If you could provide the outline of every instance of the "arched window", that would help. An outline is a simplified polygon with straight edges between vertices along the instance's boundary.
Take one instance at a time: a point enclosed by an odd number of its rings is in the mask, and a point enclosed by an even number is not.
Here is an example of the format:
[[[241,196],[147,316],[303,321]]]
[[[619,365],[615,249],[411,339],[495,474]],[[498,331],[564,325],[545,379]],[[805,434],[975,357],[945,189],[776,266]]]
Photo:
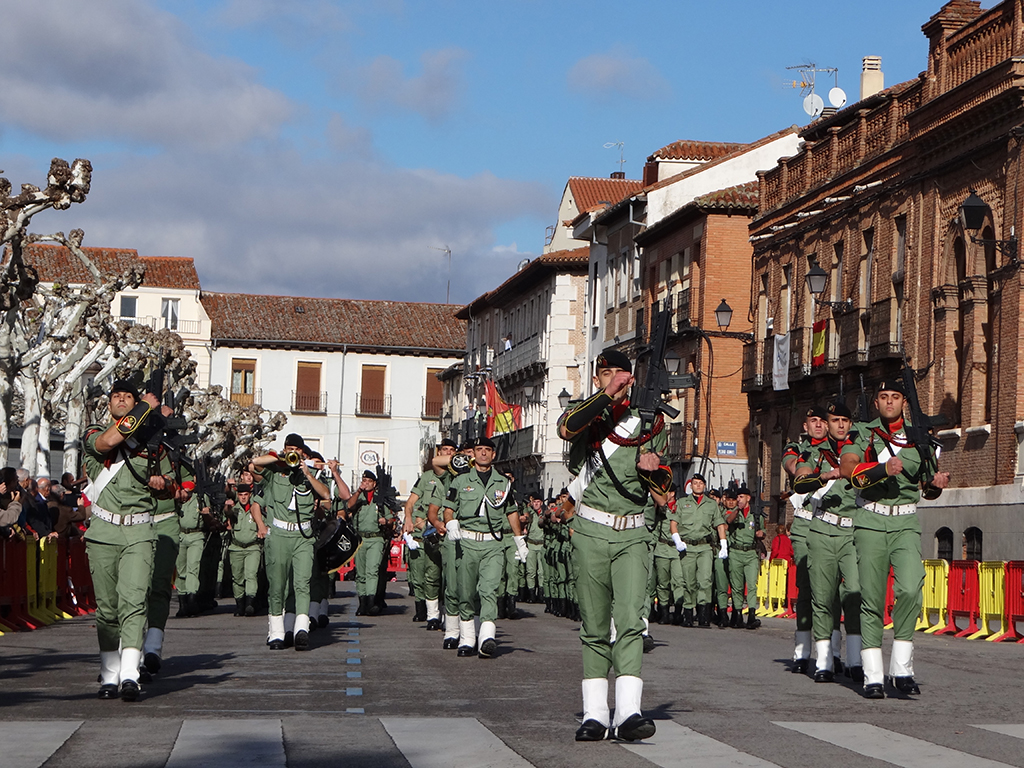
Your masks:
[[[953,560],[953,533],[951,529],[947,527],[942,527],[935,533],[935,557],[948,562]]]
[[[983,534],[980,528],[975,527],[971,527],[965,530],[963,537],[964,545],[964,559],[982,561],[982,556]]]

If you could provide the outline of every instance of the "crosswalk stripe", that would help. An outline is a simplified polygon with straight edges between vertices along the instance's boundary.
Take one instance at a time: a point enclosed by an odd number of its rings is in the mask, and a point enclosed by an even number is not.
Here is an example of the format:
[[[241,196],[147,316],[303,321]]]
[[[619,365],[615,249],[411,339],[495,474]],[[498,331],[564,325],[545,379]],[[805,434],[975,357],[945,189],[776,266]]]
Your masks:
[[[474,718],[421,718],[390,717],[378,718],[412,768],[479,768],[484,765],[490,768],[533,768],[530,764],[505,744]]]
[[[983,725],[972,725],[971,727],[982,729],[998,733],[1020,739],[1024,739],[1024,725],[1020,724],[985,724]]]
[[[3,765],[7,768],[37,768],[47,761],[81,725],[84,721],[9,721],[0,723],[0,746],[3,752]]]
[[[211,719],[207,720],[187,719],[183,723],[173,747],[165,768],[249,768],[256,766],[271,768],[283,768],[286,764],[281,721],[277,719]]]
[[[687,762],[700,765],[704,768],[775,768],[776,764],[742,752],[728,745],[671,721],[656,721],[657,731],[653,737],[637,743],[620,743],[625,749],[663,768],[677,768],[680,764],[680,756],[685,755]]]
[[[775,722],[774,724],[844,748],[858,754],[905,768],[962,768],[965,764],[974,768],[1009,768],[1006,764],[979,757],[864,723],[792,722]]]

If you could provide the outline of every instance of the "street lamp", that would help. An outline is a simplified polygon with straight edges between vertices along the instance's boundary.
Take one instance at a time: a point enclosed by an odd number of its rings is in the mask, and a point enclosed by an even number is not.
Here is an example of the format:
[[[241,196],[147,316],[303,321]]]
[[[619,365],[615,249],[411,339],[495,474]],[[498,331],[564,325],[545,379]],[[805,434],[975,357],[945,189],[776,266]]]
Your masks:
[[[716,321],[718,326],[721,331],[727,330],[731,322],[733,311],[724,298],[723,298],[715,311]]]
[[[524,394],[527,400],[531,399],[533,395],[535,387],[532,383],[524,384],[523,389]]]
[[[572,397],[570,393],[564,387],[558,395],[558,401],[561,408],[564,409],[567,407]]]
[[[989,207],[972,188],[969,195],[961,205],[961,212],[965,229],[974,232],[978,231],[984,224]],[[979,238],[970,234],[971,241],[976,244],[991,245],[998,251],[1007,257],[1010,265],[1018,265],[1018,241],[1012,226],[1010,240],[989,239]]]
[[[809,291],[814,299],[815,303],[830,307],[833,311],[848,312],[853,309],[853,303],[852,299],[848,299],[841,301],[832,301],[820,299],[819,296],[824,292],[828,276],[822,267],[815,261],[808,271],[805,279]]]

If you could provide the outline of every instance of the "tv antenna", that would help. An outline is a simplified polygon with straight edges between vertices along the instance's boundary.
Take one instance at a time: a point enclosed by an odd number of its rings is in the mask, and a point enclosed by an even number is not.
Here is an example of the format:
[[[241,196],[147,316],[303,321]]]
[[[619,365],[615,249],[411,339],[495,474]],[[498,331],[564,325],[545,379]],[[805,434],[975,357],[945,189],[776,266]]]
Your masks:
[[[833,86],[828,93],[828,98],[832,107],[838,109],[844,106],[847,101],[846,93],[838,85],[838,69],[830,67],[817,67],[816,63],[811,62],[804,64],[787,67],[788,70],[797,70],[800,75],[800,80],[794,80],[791,84],[793,88],[800,88],[803,98],[803,109],[810,117],[818,117],[824,111],[824,100],[815,91],[817,74],[833,75]]]
[[[443,252],[446,254],[447,258],[448,274],[446,290],[446,304],[450,303],[450,286],[451,264],[452,251],[447,245],[443,248],[439,247],[430,246],[431,249]]]
[[[603,145],[604,148],[609,148],[618,147],[620,152],[619,167],[619,173],[623,172],[623,166],[625,162],[623,155],[624,146],[624,142],[619,141],[617,142],[610,142]]]

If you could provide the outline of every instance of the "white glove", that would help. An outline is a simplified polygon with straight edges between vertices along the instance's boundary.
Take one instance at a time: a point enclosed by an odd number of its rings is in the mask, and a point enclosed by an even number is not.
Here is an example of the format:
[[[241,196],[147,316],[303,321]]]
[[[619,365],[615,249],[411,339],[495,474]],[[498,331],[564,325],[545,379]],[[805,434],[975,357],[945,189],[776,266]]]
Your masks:
[[[686,543],[682,541],[680,534],[676,533],[671,534],[672,541],[673,541],[678,552],[682,553],[686,552],[687,547]]]
[[[728,548],[727,541],[723,538],[720,542],[720,550],[718,554],[718,559],[728,559]]]
[[[513,540],[517,550],[515,557],[516,560],[522,563],[526,563],[528,556],[528,549],[526,543],[525,536],[519,535],[521,536],[513,536]]]
[[[453,541],[460,541],[462,537],[459,524],[457,520],[453,520],[445,524],[445,527],[447,531],[447,538]]]
[[[417,551],[420,547],[419,543],[413,538],[412,534],[406,533],[403,537],[405,542],[407,546],[410,551]]]

